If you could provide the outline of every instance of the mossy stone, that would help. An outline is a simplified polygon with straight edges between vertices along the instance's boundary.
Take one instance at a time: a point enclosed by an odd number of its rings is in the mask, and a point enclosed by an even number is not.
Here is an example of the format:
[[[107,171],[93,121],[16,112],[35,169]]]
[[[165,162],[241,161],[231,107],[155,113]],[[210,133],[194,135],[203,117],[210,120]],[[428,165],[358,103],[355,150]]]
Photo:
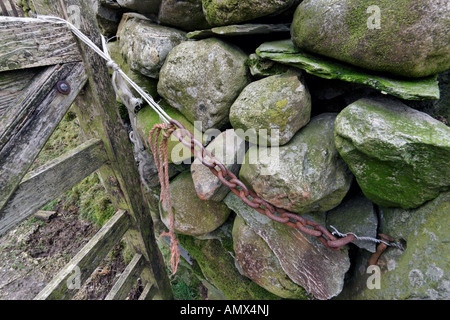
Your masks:
[[[383,206],[409,208],[415,208],[450,188],[450,168],[448,160],[450,156],[450,128],[441,122],[422,112],[412,109],[395,99],[381,98],[361,99],[351,104],[339,113],[336,119],[335,132],[335,144],[340,154],[355,176],[358,183],[365,195],[375,203]]]
[[[201,240],[190,236],[184,236],[182,235],[178,237],[181,244],[197,262],[205,278],[221,291],[228,300],[279,300],[279,298],[258,285],[246,277],[241,275],[235,266],[235,262],[229,251],[222,246],[220,241],[216,239]]]
[[[307,299],[308,295],[304,289],[289,279],[283,270],[278,259],[263,239],[254,232],[250,227],[246,225],[245,220],[239,216],[235,217],[233,229],[233,241],[236,261],[244,271],[247,276],[259,285],[274,294],[282,298],[289,299]]]
[[[243,22],[266,16],[283,12],[291,6],[296,3],[296,0],[248,0],[244,1],[236,0],[202,0],[204,13],[207,21],[213,26],[218,26],[229,25]]]
[[[304,0],[296,9],[291,28],[291,34],[294,44],[301,49],[322,55],[375,71],[388,73],[406,77],[425,77],[442,72],[450,68],[450,9],[445,1],[425,0],[380,0],[375,2],[370,0]]]
[[[238,196],[231,192],[224,199],[225,204],[244,220],[246,224],[264,241],[275,255],[279,262],[285,274],[294,282],[318,299],[329,299],[340,293],[343,287],[345,273],[347,272],[350,265],[347,248],[344,247],[339,250],[330,250],[324,246],[314,237],[303,234],[299,230],[273,220],[246,205]],[[308,220],[316,221],[321,219],[319,214],[314,214],[320,218],[316,219],[307,216]]]
[[[159,25],[147,20],[127,16],[123,16],[118,33],[119,42],[122,54],[125,58],[131,69],[148,77],[157,79],[161,68],[168,54],[174,47],[187,39],[185,32],[177,29]]]
[[[263,147],[253,146],[249,148],[239,174],[240,178],[249,185],[261,198],[278,207],[301,214],[312,212],[321,212],[330,210],[340,204],[350,187],[353,176],[345,163],[339,155],[334,143],[334,124],[337,113],[325,113],[312,118],[308,125],[299,130],[287,144],[279,147]]]
[[[128,77],[155,99],[158,97],[157,88],[157,80],[152,78],[147,77],[131,69],[129,65],[122,55],[120,51],[120,46],[118,40],[113,42],[108,42],[108,50],[110,55],[112,59]],[[136,91],[134,96],[139,97],[139,95]],[[130,88],[133,92],[134,92],[134,89]]]
[[[254,82],[245,87],[233,104],[230,109],[230,121],[237,135],[242,137],[253,143],[268,145],[284,145],[292,138],[297,131],[308,123],[310,119],[311,109],[311,97],[308,90],[297,74],[293,73],[287,74],[270,76]]]
[[[380,257],[377,264],[380,269],[379,278],[379,289],[369,289],[367,284],[373,284],[374,271],[366,272],[369,255],[365,253],[359,254],[355,264],[354,272],[348,276],[350,281],[338,299],[365,300],[414,300],[418,299],[431,300],[448,300],[450,296],[450,280],[449,276],[450,264],[450,254],[448,248],[448,243],[450,239],[448,228],[450,224],[450,192],[445,192],[432,200],[415,209],[388,208],[380,207],[381,217],[381,232],[393,238],[403,249],[392,247],[388,248]]]
[[[243,88],[250,82],[250,74],[246,63],[247,55],[237,47],[215,38],[209,38],[198,41],[186,41],[172,49],[167,57],[159,75],[158,92],[172,106],[177,109],[192,123],[201,122],[203,132],[211,128],[222,129],[228,122],[228,116],[230,107]]]
[[[176,233],[196,236],[203,235],[213,231],[222,225],[227,219],[230,213],[229,209],[223,202],[207,201],[200,200],[197,196],[190,171],[182,172],[170,182],[170,191],[174,221],[174,228]],[[167,227],[169,225],[169,214],[164,204],[160,204],[160,211],[161,219]]]
[[[378,73],[319,55],[301,50],[295,46],[291,40],[280,40],[264,43],[257,48],[256,52],[260,57],[271,60],[304,70],[308,73],[326,79],[336,79],[348,82],[364,85],[375,89],[385,94],[408,100],[434,100],[439,99],[440,95],[439,86],[436,75],[418,79],[412,78],[397,77]]]
[[[149,141],[149,132],[154,126],[154,125],[163,123],[158,114],[148,105],[138,111],[136,116],[137,120],[137,126],[138,132],[142,140],[145,144],[149,152],[151,152]],[[169,163],[177,163],[175,164],[185,163],[190,164],[193,155],[190,149],[184,145],[172,134],[168,142],[168,155]],[[169,105],[163,100],[159,104],[167,114],[167,115],[178,121],[189,131],[197,137],[202,137],[201,132],[194,127],[180,112]],[[158,141],[161,142],[161,135]]]

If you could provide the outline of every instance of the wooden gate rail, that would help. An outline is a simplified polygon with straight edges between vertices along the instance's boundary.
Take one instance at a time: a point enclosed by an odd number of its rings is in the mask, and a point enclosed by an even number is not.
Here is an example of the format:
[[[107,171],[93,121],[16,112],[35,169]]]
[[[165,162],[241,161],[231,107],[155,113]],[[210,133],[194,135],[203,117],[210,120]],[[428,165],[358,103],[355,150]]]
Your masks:
[[[91,139],[61,156],[28,173],[6,205],[0,212],[1,221],[0,228],[0,234],[5,232],[33,214],[58,196],[63,194],[92,173],[99,169],[107,160],[106,154],[103,148],[103,142],[98,139]]]
[[[125,299],[138,277],[142,279],[144,290],[139,299],[151,299],[156,296],[161,299],[174,299],[163,259],[156,242],[149,206],[145,198],[128,134],[119,116],[114,93],[108,71],[103,60],[76,40],[65,25],[30,18],[0,17],[0,235],[4,233],[71,188],[93,172],[97,171],[102,182],[109,193],[117,212],[40,293],[34,299],[71,299],[93,272],[115,244],[124,238],[136,253],[105,299]],[[71,106],[76,113],[86,141],[76,148],[28,173],[32,164],[50,136]],[[64,17],[62,13],[69,14],[69,19],[99,45],[100,33],[92,10],[86,1],[76,0],[32,0],[38,14]],[[59,85],[64,81],[64,89]]]

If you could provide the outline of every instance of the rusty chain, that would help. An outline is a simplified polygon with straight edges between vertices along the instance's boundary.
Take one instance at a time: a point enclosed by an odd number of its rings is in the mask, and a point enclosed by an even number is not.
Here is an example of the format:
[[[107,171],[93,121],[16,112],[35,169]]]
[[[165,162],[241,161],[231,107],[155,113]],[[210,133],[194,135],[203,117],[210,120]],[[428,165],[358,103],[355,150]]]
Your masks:
[[[353,234],[349,234],[341,238],[337,238],[332,234],[323,226],[313,221],[304,218],[296,214],[274,206],[259,197],[256,193],[251,190],[230,171],[205,148],[202,143],[195,139],[192,133],[176,120],[170,119],[170,124],[180,129],[172,132],[182,144],[189,148],[196,158],[212,172],[215,176],[247,205],[262,214],[275,221],[297,229],[304,233],[315,237],[328,248],[334,250],[338,250],[345,245],[357,239]]]
[[[336,237],[323,226],[318,223],[307,219],[299,215],[274,206],[261,198],[257,194],[251,190],[219,161],[215,156],[204,147],[202,143],[195,139],[194,135],[176,120],[170,119],[167,123],[160,125],[156,124],[150,132],[149,142],[152,146],[153,155],[156,161],[159,165],[158,172],[162,190],[162,196],[170,201],[170,193],[168,190],[168,168],[167,141],[170,135],[174,135],[184,146],[188,147],[194,156],[204,165],[218,178],[220,182],[226,186],[248,206],[254,209],[272,220],[296,229],[308,235],[315,237],[326,247],[332,250],[338,250],[347,244],[359,239],[354,233],[342,234],[338,233],[339,238]],[[377,264],[378,259],[388,246],[393,246],[403,250],[400,246],[395,243],[393,239],[386,235],[378,234],[381,239],[376,251],[371,257],[369,261],[369,265]],[[175,274],[179,256],[176,249],[177,243],[174,232],[173,215],[171,214],[171,221],[170,230],[168,234],[171,238],[172,242],[171,246],[173,271]],[[157,154],[157,144],[159,133],[162,133],[163,139],[159,157]],[[164,160],[165,164],[162,164],[161,152],[165,154]]]

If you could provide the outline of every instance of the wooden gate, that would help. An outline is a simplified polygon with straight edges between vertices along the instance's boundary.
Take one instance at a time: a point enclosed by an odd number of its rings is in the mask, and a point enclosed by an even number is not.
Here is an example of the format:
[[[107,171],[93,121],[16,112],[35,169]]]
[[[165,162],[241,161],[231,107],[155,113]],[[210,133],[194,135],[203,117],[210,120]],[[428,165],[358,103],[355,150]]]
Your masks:
[[[125,236],[133,248],[135,255],[105,299],[124,299],[139,276],[143,280],[145,288],[139,299],[152,299],[155,295],[162,299],[174,299],[163,259],[156,243],[150,211],[141,187],[140,178],[127,132],[119,115],[109,74],[104,61],[76,39],[65,25],[32,18],[24,18],[10,0],[0,0],[0,55],[0,235],[9,230],[92,173],[98,171],[104,185],[111,197],[117,212],[85,246],[34,299],[70,299],[78,291],[72,287],[74,279],[81,284],[88,278],[114,245]],[[73,102],[75,110],[86,139],[79,147],[28,173],[34,160]],[[101,43],[99,30],[88,0],[32,0],[34,8],[38,14],[67,18],[98,45]]]

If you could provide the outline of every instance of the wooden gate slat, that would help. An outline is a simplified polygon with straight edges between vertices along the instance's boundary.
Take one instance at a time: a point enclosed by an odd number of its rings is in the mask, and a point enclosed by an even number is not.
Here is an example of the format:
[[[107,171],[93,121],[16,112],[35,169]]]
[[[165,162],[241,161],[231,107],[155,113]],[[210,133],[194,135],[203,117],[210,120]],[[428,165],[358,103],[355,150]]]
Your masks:
[[[32,18],[10,17],[0,16],[0,39],[2,39],[2,44],[0,47],[0,72],[4,71],[21,69],[65,63],[82,61],[77,44],[69,28],[64,24],[44,21]]]
[[[145,286],[143,291],[141,294],[138,299],[141,300],[152,300],[156,294],[157,292],[157,287],[153,284],[148,282]]]
[[[103,176],[102,180],[107,182],[107,189],[112,196],[114,205],[125,205],[134,222],[133,229],[137,231],[135,238],[128,237],[135,251],[144,255],[151,270],[161,298],[166,300],[173,299],[173,294],[163,257],[156,242],[150,210],[143,193],[139,174],[127,132],[120,118],[115,98],[116,97],[105,61],[89,47],[80,42],[80,50],[89,78],[89,86],[85,89],[90,100],[78,105],[77,115],[80,121],[80,125],[87,136],[92,137],[99,137],[103,140],[110,162],[108,175]],[[95,43],[100,46],[101,34],[92,8],[87,1],[75,0],[32,0],[38,14],[50,14],[62,17],[63,12],[67,12],[67,18]],[[65,8],[61,7],[61,3]]]
[[[22,221],[36,212],[46,204],[65,192],[93,172],[100,168],[107,160],[102,141],[98,139],[91,139],[54,160],[44,165],[29,173],[21,183],[4,208],[0,212],[0,235],[4,233]]]
[[[124,300],[130,292],[132,287],[136,282],[145,265],[145,258],[140,254],[135,254],[131,262],[127,266],[121,275],[108,294],[105,298],[105,300]]]
[[[4,128],[4,123],[7,123],[6,117],[7,119],[8,114],[16,104],[15,101],[20,98],[23,94],[23,92],[26,88],[31,82],[33,77],[42,70],[39,68],[32,69],[27,69],[14,71],[4,72],[0,73],[0,128]]]
[[[6,129],[0,139],[0,208],[3,208],[7,201],[11,196],[30,167],[32,163],[44,145],[67,111],[75,98],[87,81],[87,77],[82,63],[73,63],[60,66],[49,67],[50,71],[45,71],[44,75],[50,74],[45,79],[46,81],[39,87],[36,83],[36,90],[41,89],[41,94],[33,95],[22,101],[22,107],[20,115],[12,121],[13,125]],[[63,95],[56,90],[56,83],[60,80],[66,80],[72,88],[68,95]]]
[[[99,264],[105,257],[115,244],[120,241],[130,225],[130,219],[128,214],[123,210],[119,210],[97,233],[81,250],[33,300],[62,300],[71,299],[77,293],[81,286],[93,272]],[[68,285],[73,287],[68,289]]]

